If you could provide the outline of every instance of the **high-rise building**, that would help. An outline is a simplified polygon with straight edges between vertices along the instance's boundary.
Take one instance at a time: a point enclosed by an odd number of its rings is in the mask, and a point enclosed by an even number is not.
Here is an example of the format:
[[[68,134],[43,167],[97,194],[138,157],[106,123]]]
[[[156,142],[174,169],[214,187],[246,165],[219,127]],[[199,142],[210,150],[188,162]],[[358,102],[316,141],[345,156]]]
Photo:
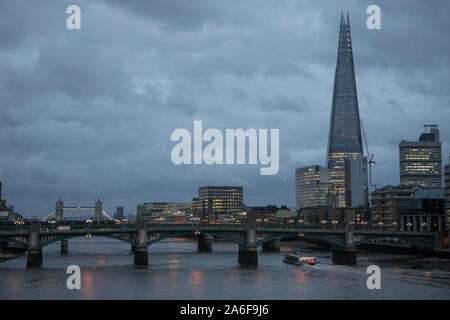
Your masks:
[[[10,216],[8,207],[6,205],[6,200],[3,200],[2,197],[2,184],[0,181],[0,220],[6,220]]]
[[[119,220],[123,220],[124,218],[124,208],[122,207],[117,207],[116,210],[116,214],[114,216],[115,219]]]
[[[425,132],[421,134],[418,141],[406,141],[402,140],[399,144],[400,178],[400,184],[415,184],[423,188],[442,188],[442,171],[441,148],[441,143],[439,140],[439,132],[438,125],[424,125]]]
[[[355,76],[349,20],[349,17],[347,13],[347,22],[342,13],[341,17],[338,47],[337,63],[335,74],[329,135],[327,155],[327,166],[329,170],[330,180],[335,184],[337,195],[337,203],[338,207],[347,207],[351,206],[347,197],[349,181],[345,181],[346,172],[345,159],[363,155],[360,121]]]
[[[445,213],[445,226],[446,230],[450,232],[450,157],[449,158],[449,163],[445,167]]]
[[[301,167],[296,169],[295,181],[296,199],[296,209],[317,207],[332,206],[332,201],[334,198],[334,186],[330,183],[328,169],[319,165],[310,165],[312,166]]]
[[[367,162],[367,158],[359,155],[346,159],[346,174],[345,178],[346,186],[346,203],[353,208],[355,208],[363,206],[368,207],[368,185]]]
[[[192,210],[195,215],[211,222],[218,220],[218,216],[225,214],[234,215],[242,212],[244,206],[243,203],[243,186],[205,186],[199,188],[198,197],[192,199]]]

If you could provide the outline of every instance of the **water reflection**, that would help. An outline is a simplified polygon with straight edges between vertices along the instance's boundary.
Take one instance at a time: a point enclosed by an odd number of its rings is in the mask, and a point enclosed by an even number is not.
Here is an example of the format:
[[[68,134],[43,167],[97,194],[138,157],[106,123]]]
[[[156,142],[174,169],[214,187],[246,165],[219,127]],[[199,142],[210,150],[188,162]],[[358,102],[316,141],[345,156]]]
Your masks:
[[[82,279],[81,286],[82,298],[85,299],[89,300],[94,298],[95,289],[94,276],[93,272],[92,271],[88,269],[89,270],[83,270],[81,274]]]
[[[189,239],[164,240],[149,248],[149,266],[145,268],[135,268],[129,245],[118,241],[79,238],[70,241],[69,255],[61,257],[59,243],[46,247],[44,254],[44,264],[40,269],[26,270],[26,256],[0,263],[0,299],[201,299],[340,299],[344,298],[363,299],[444,299],[449,297],[450,289],[450,273],[396,268],[382,267],[382,290],[368,290],[366,286],[367,277],[366,268],[370,263],[367,258],[361,256],[356,267],[332,265],[330,252],[309,251],[300,247],[283,247],[280,253],[258,253],[259,266],[255,267],[242,267],[237,262],[237,246],[226,242],[214,242],[212,254],[198,254],[195,240]],[[287,252],[298,252],[316,256],[321,260],[321,264],[314,266],[294,266],[283,263],[283,255]],[[81,267],[81,290],[68,290],[66,286],[68,275],[66,271],[67,266],[74,264]]]
[[[297,282],[297,283],[301,284],[306,282],[307,278],[307,272],[303,271],[305,270],[297,269],[295,273],[295,278]]]
[[[179,262],[180,262],[177,257],[178,257],[178,254],[172,254],[170,259],[169,262],[168,268],[171,269],[178,269],[179,267]]]
[[[188,280],[189,278],[189,283],[192,289],[193,298],[198,298],[203,291],[204,283],[203,285],[204,271],[200,269],[194,269],[189,272]]]
[[[16,271],[18,272],[14,272],[11,276],[7,278],[7,284],[6,286],[9,290],[12,296],[16,296],[24,285],[24,280],[25,274],[24,272]]]

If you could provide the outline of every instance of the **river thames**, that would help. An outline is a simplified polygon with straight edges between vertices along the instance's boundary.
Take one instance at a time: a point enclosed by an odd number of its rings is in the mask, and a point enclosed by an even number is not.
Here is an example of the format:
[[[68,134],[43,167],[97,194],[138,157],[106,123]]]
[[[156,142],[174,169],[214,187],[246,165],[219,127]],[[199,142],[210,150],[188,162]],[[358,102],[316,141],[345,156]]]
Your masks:
[[[332,264],[330,252],[294,247],[285,242],[279,253],[258,253],[259,263],[258,267],[241,267],[237,261],[237,245],[220,241],[213,242],[213,253],[198,253],[196,241],[185,239],[175,239],[163,241],[149,247],[149,266],[145,268],[136,268],[133,264],[133,257],[127,244],[109,239],[97,238],[88,239],[80,238],[69,240],[69,254],[61,257],[59,242],[43,248],[43,267],[36,269],[26,270],[26,255],[0,263],[0,299],[450,299],[450,272],[439,271],[426,272],[422,270],[392,267],[381,267],[381,290],[369,290],[366,285],[368,275],[366,269],[371,263],[366,254],[358,254],[358,266],[337,266]],[[297,266],[283,263],[283,253],[295,252],[309,256],[313,255],[319,258],[322,263],[312,266],[307,265]],[[66,286],[68,275],[65,269],[70,265],[78,265],[81,269],[81,290],[69,290]]]

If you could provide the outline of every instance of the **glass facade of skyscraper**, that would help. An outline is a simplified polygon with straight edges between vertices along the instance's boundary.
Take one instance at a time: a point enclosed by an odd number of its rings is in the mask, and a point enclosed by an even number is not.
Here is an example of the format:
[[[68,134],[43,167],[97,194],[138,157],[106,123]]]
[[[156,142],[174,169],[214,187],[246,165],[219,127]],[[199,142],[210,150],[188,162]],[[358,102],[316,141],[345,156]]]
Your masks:
[[[308,208],[326,206],[331,206],[331,200],[333,198],[334,186],[329,183],[329,176],[327,168],[317,165],[310,166],[302,167],[296,169],[296,178],[295,182],[296,198],[296,209],[303,208]]]
[[[342,14],[340,26],[337,63],[335,74],[334,87],[328,144],[327,161],[327,166],[329,170],[330,181],[334,183],[336,188],[338,206],[341,207],[351,206],[346,197],[347,191],[345,179],[346,174],[345,163],[345,159],[363,155],[359,112],[353,58],[349,19],[347,14],[347,22]]]

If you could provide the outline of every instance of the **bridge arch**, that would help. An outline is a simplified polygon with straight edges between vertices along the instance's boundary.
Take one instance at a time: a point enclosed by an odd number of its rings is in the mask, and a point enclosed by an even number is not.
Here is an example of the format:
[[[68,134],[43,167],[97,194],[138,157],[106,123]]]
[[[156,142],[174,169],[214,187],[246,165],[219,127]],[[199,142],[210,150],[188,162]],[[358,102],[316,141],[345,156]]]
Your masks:
[[[274,235],[276,236],[272,236],[265,238],[261,239],[257,241],[257,245],[261,245],[266,242],[274,240],[279,240],[284,236],[288,236],[286,235]]]
[[[39,248],[43,248],[51,244],[62,240],[66,240],[74,238],[81,238],[87,236],[85,235],[66,235],[41,243],[40,242]],[[109,238],[121,241],[130,244],[134,244],[133,242],[127,239],[107,234],[95,234],[91,235],[94,237],[98,237]]]
[[[373,237],[367,238],[357,241],[355,241],[355,246],[357,246],[363,244],[374,243],[374,241],[379,240],[396,239],[401,241],[405,241],[409,243],[426,247],[430,247],[433,248],[434,246],[434,242],[432,241],[428,241],[420,238],[404,237],[387,236],[383,236],[381,237]]]
[[[149,241],[148,242],[147,244],[150,245],[154,244],[162,240],[177,237],[190,236],[195,235],[195,231],[185,231],[187,232],[169,233],[165,234]],[[214,236],[228,240],[239,245],[245,245],[245,241],[242,240],[231,236],[226,234],[219,233],[213,232],[202,232],[203,235],[207,235]]]
[[[13,239],[0,239],[0,242],[9,243],[17,245],[24,248],[27,248],[28,246],[27,244]]]
[[[305,233],[304,236],[304,238],[314,240],[320,240],[325,242],[333,246],[341,247],[345,247],[345,243],[342,242],[336,239],[325,235],[320,234],[311,234]]]

